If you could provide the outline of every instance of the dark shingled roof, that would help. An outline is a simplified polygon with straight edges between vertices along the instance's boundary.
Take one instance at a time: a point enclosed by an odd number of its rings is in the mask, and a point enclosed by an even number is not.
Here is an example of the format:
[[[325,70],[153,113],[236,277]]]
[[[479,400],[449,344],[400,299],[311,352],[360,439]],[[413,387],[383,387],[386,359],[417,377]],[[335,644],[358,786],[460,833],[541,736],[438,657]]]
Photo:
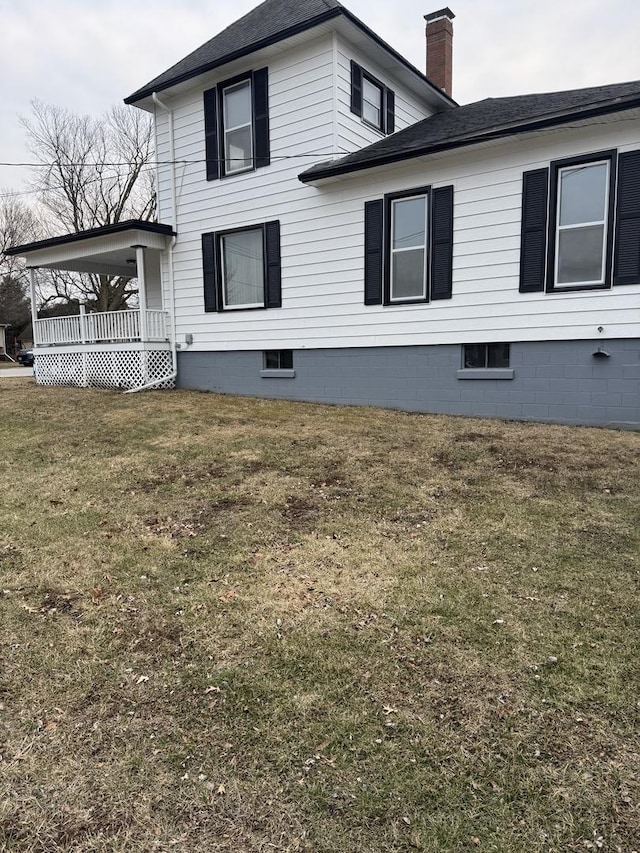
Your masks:
[[[146,231],[152,233],[157,233],[174,237],[176,233],[171,226],[144,220],[127,220],[109,225],[96,227],[88,230],[41,240],[26,244],[11,247],[6,250],[5,254],[9,256],[21,255],[28,252],[76,242],[92,238],[112,235],[129,230]]]
[[[432,87],[442,99],[443,105],[455,103],[431,82],[426,77],[357,18],[337,0],[263,0],[265,1],[183,59],[125,99],[125,103],[132,104],[170,87],[306,30],[338,16],[343,16],[390,53],[407,68]]]
[[[337,160],[319,164],[308,169],[299,176],[301,181],[307,182],[353,172],[372,167],[508,136],[517,133],[533,131],[577,120],[640,106],[640,80],[627,83],[543,94],[535,94],[494,99],[490,98],[436,114],[367,147]]]

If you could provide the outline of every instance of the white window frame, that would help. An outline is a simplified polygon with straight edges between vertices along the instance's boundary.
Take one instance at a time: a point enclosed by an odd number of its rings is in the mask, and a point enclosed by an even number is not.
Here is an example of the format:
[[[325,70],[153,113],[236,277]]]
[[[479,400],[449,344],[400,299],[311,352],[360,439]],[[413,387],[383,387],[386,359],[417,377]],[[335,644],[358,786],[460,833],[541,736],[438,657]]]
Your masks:
[[[251,78],[246,78],[222,89],[223,121],[223,137],[224,171],[225,175],[235,174],[247,171],[253,170],[254,156],[253,103],[253,95]],[[226,94],[231,91],[239,89],[244,87],[248,87],[249,93],[249,121],[235,126],[229,127],[227,123],[227,117]],[[250,143],[249,164],[245,166],[229,167],[226,165],[233,162],[228,155],[227,144],[227,135],[233,131],[242,129],[248,127],[250,130]]]
[[[429,193],[420,193],[415,195],[407,196],[391,200],[391,217],[389,239],[390,260],[389,273],[389,303],[427,301],[428,273],[429,219],[430,212],[429,207]],[[396,204],[414,200],[422,197],[425,201],[424,243],[398,249],[393,248],[395,221],[395,208]],[[403,297],[394,297],[394,255],[409,251],[423,248],[423,283],[422,294]]]
[[[607,157],[601,160],[589,161],[561,167],[557,169],[556,212],[555,243],[554,274],[554,289],[558,290],[583,287],[587,288],[601,286],[606,283],[606,274],[609,220],[609,199],[611,175],[611,162]],[[607,169],[606,174],[604,208],[604,219],[596,221],[587,221],[575,224],[560,226],[560,209],[562,190],[562,177],[563,173],[605,164]],[[580,282],[559,282],[560,236],[561,232],[601,225],[603,229],[601,268],[601,274],[600,279]]]
[[[265,308],[266,303],[265,296],[266,277],[265,262],[265,247],[264,228],[258,227],[241,228],[223,232],[218,235],[218,250],[220,253],[220,259],[221,293],[223,308],[224,311],[243,310],[255,308]],[[260,232],[262,243],[263,295],[261,302],[229,305],[226,300],[226,286],[227,282],[226,271],[226,263],[224,247],[224,242],[227,237],[231,237],[236,234],[254,232]]]
[[[372,79],[367,73],[363,71],[362,80],[362,118],[363,122],[381,132],[384,132],[385,116],[384,117],[385,104],[384,85]],[[376,90],[379,94],[379,105],[374,103],[365,97],[365,84],[368,84]],[[379,120],[376,124],[364,116],[365,108],[365,103],[379,111]]]

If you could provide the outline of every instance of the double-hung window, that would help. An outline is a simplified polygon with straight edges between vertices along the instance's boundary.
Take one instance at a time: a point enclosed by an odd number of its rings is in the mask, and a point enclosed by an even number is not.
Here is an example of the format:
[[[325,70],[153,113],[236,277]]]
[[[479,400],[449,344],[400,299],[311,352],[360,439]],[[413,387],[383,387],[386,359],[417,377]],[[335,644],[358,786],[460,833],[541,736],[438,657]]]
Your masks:
[[[369,78],[363,75],[362,88],[362,117],[364,120],[378,129],[382,131],[383,113],[383,87]]]
[[[640,242],[638,226],[640,222],[640,151],[619,153],[613,149],[552,162],[549,166],[525,172],[523,179],[520,272],[520,291],[524,293],[545,291],[555,293],[609,288],[613,285],[638,282],[640,278]]]
[[[427,298],[427,274],[429,214],[428,209],[428,193],[404,199],[391,200],[391,232],[390,250],[391,256],[389,301],[394,302],[413,300],[423,300]]]
[[[252,168],[253,148],[253,133],[251,80],[245,80],[222,90],[225,174],[231,174]]]
[[[554,287],[596,286],[605,284],[610,175],[611,164],[608,159],[602,161],[558,168],[557,177],[557,202],[554,267]]]
[[[358,64],[351,60],[351,81],[350,108],[351,112],[360,117],[363,122],[384,134],[392,134],[395,130],[395,93]]]
[[[380,199],[366,202],[364,212],[364,301],[366,305],[407,305],[451,298],[453,275],[453,241],[454,187],[449,185],[435,188],[423,187],[390,194]]]
[[[238,174],[270,165],[268,73],[266,67],[223,82],[204,92],[204,105],[206,176],[209,181]]]

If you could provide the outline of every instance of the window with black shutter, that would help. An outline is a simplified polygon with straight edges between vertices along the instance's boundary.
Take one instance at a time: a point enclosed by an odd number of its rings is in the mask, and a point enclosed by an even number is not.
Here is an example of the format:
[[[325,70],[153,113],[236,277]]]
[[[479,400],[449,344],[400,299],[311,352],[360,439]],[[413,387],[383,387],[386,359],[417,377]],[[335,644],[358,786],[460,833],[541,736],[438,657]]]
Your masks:
[[[392,305],[421,303],[452,297],[453,217],[453,185],[435,188],[425,187],[388,195],[381,199],[365,203],[365,305],[379,304]]]
[[[207,180],[214,180],[263,167],[270,164],[269,118],[268,99],[268,69],[264,68],[223,82],[216,87],[204,92],[206,171]]]
[[[619,155],[615,149],[553,161],[548,167],[523,173],[523,182],[520,269],[520,292],[568,292],[611,288],[612,284],[640,283],[640,150]]]
[[[214,312],[281,307],[281,281],[280,226],[278,220],[246,227],[202,234],[204,300],[206,312]]]
[[[363,123],[371,126],[385,134],[392,134],[395,130],[395,93],[357,63],[351,60],[351,89],[350,108],[351,112],[360,117]]]

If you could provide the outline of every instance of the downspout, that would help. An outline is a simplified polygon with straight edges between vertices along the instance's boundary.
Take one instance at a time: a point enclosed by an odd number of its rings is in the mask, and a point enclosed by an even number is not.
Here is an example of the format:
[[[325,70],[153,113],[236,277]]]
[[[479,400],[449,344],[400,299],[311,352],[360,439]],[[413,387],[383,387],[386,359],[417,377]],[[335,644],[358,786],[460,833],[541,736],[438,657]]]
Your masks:
[[[151,96],[155,106],[159,107],[167,113],[169,118],[169,145],[170,179],[172,206],[172,226],[175,233],[170,242],[168,251],[170,310],[170,328],[172,367],[171,374],[161,379],[130,390],[124,393],[135,393],[139,391],[150,389],[169,380],[174,380],[177,376],[177,348],[176,343],[177,331],[175,301],[174,270],[173,255],[177,239],[177,221],[178,217],[177,210],[177,199],[175,157],[174,122],[173,113],[160,99],[154,91]],[[160,185],[159,166],[157,156],[157,127],[154,110],[154,132],[156,132],[156,180],[158,189]]]

